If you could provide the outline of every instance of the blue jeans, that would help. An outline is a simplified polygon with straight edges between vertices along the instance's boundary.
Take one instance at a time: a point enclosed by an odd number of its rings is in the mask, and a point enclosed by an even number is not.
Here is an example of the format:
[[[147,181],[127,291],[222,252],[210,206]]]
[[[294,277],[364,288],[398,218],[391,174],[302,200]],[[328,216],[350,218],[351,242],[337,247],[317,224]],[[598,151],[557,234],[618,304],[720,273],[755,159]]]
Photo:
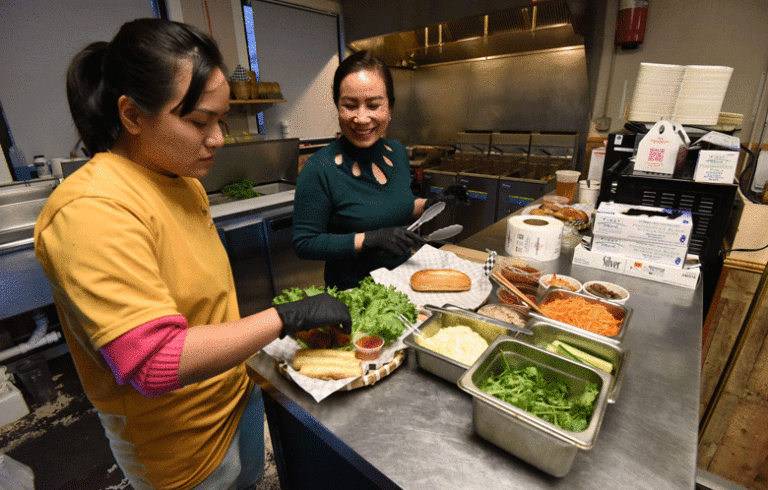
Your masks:
[[[264,438],[264,405],[260,387],[255,385],[245,408],[236,432],[220,465],[202,482],[191,490],[245,490],[258,483],[263,475],[265,455]]]

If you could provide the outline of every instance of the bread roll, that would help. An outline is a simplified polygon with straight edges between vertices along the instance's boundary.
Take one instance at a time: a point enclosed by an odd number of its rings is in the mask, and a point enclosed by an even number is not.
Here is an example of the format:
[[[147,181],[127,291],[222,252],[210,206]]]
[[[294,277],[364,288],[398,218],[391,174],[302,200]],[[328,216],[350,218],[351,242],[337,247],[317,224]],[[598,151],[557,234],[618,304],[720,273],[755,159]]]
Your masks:
[[[459,271],[448,269],[426,269],[417,272],[412,275],[410,282],[411,286],[414,291],[427,292],[455,292],[466,291],[471,288],[471,279],[465,274]]]
[[[344,364],[359,365],[359,360],[356,359],[354,351],[341,351],[329,349],[301,349],[296,351],[294,355],[293,368],[298,370],[303,366],[309,363],[335,365]]]
[[[530,210],[529,214],[532,215],[546,216],[550,216],[552,215],[552,211],[550,211],[543,209],[538,208],[534,208]]]
[[[362,368],[358,361],[355,365],[349,364],[345,365],[318,363],[305,364],[299,369],[299,373],[308,377],[329,380],[335,380],[363,376]]]

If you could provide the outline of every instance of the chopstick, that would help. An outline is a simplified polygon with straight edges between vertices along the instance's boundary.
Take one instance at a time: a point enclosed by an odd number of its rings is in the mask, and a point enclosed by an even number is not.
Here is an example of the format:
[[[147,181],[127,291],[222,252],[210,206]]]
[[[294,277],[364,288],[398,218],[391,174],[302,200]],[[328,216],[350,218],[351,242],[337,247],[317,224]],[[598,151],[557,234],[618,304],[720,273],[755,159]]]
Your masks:
[[[538,306],[534,303],[523,293],[519,290],[511,283],[499,272],[496,271],[492,273],[492,276],[497,282],[516,295],[527,305],[535,311],[543,316],[546,316]]]

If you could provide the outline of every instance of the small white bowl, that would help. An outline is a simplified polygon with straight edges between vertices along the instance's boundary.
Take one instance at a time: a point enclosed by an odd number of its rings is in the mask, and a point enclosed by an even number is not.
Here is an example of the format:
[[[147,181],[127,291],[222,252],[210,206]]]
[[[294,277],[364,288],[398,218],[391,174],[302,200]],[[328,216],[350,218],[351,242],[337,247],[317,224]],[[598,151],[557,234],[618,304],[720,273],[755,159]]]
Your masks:
[[[541,276],[539,280],[539,292],[540,296],[550,286],[551,281],[554,279],[555,275],[557,279],[568,283],[571,287],[569,288],[561,286],[555,286],[570,290],[573,292],[579,292],[582,290],[582,286],[581,282],[569,276],[558,274],[547,274]]]
[[[588,281],[583,284],[582,292],[588,295],[596,298],[613,302],[619,304],[625,304],[631,294],[624,288],[614,283],[603,281]],[[590,287],[598,284],[621,296],[620,298],[612,299],[601,296],[590,291]]]

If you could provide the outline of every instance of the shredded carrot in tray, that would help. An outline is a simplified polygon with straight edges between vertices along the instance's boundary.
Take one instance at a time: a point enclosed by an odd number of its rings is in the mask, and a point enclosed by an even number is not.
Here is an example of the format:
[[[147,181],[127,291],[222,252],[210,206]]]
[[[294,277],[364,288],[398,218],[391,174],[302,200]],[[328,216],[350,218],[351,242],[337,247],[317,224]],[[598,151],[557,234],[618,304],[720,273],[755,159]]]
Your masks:
[[[615,336],[620,330],[620,326],[621,322],[617,319],[602,305],[591,303],[581,298],[572,298],[557,299],[540,306],[543,313],[550,318],[602,335],[609,336]]]

